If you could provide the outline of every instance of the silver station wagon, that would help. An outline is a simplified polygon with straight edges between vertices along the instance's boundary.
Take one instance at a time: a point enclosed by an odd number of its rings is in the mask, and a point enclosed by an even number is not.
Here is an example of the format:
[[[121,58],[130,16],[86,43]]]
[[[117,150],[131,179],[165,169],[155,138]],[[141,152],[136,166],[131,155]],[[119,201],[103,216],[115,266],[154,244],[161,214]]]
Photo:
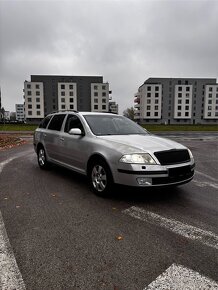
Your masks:
[[[176,142],[150,134],[143,128],[127,118],[122,116],[109,113],[77,112],[76,111],[61,111],[49,115],[44,119],[36,130],[34,136],[34,146],[38,159],[38,163],[41,169],[47,168],[50,162],[73,170],[82,174],[87,175],[91,189],[97,194],[103,196],[110,192],[113,184],[119,184],[138,187],[154,187],[161,186],[178,185],[189,182],[193,178],[195,165],[193,156],[190,150],[184,146]]]

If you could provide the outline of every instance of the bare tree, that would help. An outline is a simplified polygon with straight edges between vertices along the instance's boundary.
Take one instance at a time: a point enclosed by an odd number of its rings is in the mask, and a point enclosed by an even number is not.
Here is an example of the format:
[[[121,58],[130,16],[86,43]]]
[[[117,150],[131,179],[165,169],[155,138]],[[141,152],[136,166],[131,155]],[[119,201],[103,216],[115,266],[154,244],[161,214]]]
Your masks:
[[[134,120],[134,109],[132,106],[131,108],[127,108],[127,109],[123,111],[123,115],[128,118],[132,120]]]

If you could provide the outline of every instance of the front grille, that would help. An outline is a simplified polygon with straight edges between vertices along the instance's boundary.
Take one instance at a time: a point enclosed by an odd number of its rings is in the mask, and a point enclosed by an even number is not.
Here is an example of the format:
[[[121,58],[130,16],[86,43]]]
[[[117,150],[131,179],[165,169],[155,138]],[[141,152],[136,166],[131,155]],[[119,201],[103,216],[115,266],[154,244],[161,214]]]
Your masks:
[[[182,163],[191,161],[190,160],[190,156],[189,153],[187,149],[177,149],[179,150],[173,149],[175,150],[172,150],[156,152],[154,154],[157,158],[159,161],[161,165],[169,165]]]

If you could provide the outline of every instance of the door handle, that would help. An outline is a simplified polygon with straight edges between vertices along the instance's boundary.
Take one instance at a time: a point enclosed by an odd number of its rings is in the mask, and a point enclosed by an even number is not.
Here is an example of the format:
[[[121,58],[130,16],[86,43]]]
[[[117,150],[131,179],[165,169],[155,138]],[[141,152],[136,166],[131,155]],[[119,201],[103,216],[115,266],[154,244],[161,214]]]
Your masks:
[[[64,141],[64,138],[62,137],[59,139],[62,141]]]

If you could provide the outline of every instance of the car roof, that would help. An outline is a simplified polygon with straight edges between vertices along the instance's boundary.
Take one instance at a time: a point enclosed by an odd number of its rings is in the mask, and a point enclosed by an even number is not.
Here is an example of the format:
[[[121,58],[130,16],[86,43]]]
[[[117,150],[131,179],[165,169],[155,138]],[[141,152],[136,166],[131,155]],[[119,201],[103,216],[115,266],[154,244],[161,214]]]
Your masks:
[[[108,115],[113,116],[118,114],[114,114],[109,112],[87,112],[89,111],[85,112],[81,112],[74,110],[59,110],[61,111],[52,112],[48,115],[59,114],[64,114],[62,113],[68,114],[73,113],[78,114],[83,116],[90,115]]]

